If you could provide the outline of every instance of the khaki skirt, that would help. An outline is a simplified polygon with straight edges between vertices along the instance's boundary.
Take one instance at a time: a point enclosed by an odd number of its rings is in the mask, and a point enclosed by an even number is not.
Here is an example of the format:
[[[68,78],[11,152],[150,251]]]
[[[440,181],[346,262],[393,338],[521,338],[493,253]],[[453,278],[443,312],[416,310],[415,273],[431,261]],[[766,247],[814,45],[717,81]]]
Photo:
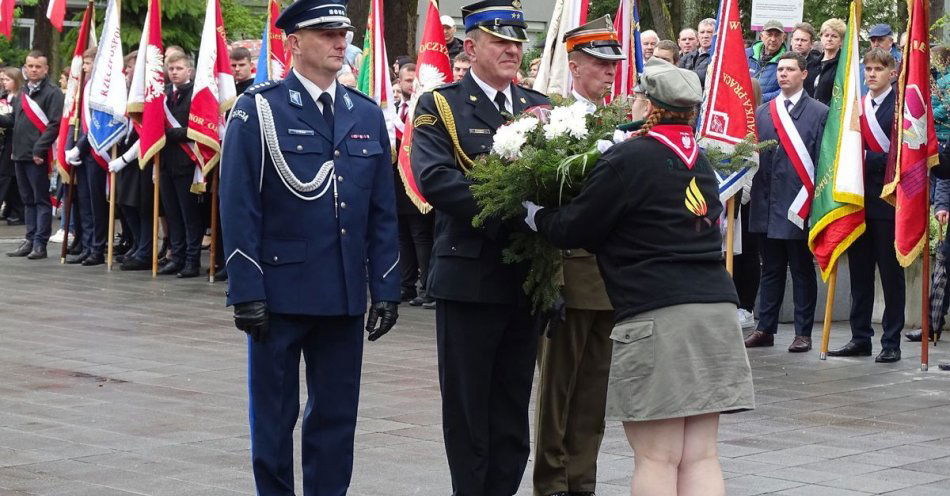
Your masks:
[[[646,311],[615,325],[611,335],[613,347],[608,389],[606,419],[626,421],[640,421],[678,418],[716,412],[731,413],[754,408],[754,392],[751,371],[734,303],[706,303],[677,305]]]

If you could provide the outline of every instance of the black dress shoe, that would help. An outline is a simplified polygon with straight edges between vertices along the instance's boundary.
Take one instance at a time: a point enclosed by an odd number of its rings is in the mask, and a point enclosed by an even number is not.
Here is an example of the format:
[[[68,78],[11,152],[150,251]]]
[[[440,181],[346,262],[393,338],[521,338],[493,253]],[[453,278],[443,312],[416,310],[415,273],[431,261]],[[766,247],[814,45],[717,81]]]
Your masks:
[[[177,278],[191,278],[199,276],[200,272],[200,265],[197,263],[186,263],[183,267],[177,274]]]
[[[434,303],[434,298],[428,296],[424,296],[420,295],[412,299],[409,303],[410,306],[423,306],[427,303]]]
[[[401,291],[401,302],[410,302],[413,298],[417,297],[417,293],[415,289],[411,289],[411,290],[403,288]]]
[[[182,265],[173,261],[171,261],[160,267],[157,273],[159,275],[168,275],[177,274],[182,269]]]
[[[82,250],[80,253],[67,255],[65,259],[65,264],[79,264],[83,262],[90,254],[89,250]]]
[[[596,496],[594,492],[590,491],[586,492],[570,492],[569,491],[568,496]]]
[[[33,249],[27,256],[28,259],[33,260],[43,259],[47,258],[47,250],[45,246],[38,246]]]
[[[75,237],[71,237],[71,241],[69,246],[67,249],[67,254],[72,255],[80,254],[85,251],[84,247],[83,247],[81,242]]]
[[[28,255],[32,250],[32,243],[29,241],[23,241],[14,251],[7,253],[7,256],[12,257],[24,257]]]
[[[901,358],[901,353],[899,348],[883,349],[880,354],[875,357],[875,363],[893,363],[899,361]]]
[[[904,334],[905,338],[912,342],[920,342],[922,339],[922,329],[918,328],[918,329],[913,330]]]
[[[124,271],[128,271],[147,270],[151,268],[151,264],[150,261],[140,259],[130,258],[121,263],[120,269]]]
[[[851,341],[837,350],[829,350],[827,356],[838,357],[867,356],[871,356],[872,352],[872,348],[871,343],[868,342],[864,343]]]
[[[215,272],[214,276],[215,280],[224,281],[228,279],[228,275],[226,270],[227,269],[223,268]]]
[[[102,254],[92,253],[82,261],[82,266],[93,266],[100,265],[105,263],[105,259]]]

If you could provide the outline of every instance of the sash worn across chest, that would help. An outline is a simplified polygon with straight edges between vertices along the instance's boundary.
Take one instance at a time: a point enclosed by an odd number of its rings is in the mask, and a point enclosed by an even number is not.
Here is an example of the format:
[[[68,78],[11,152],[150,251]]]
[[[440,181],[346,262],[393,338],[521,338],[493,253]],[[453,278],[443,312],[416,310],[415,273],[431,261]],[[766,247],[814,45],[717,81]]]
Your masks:
[[[784,105],[778,105],[778,97],[770,102],[769,109],[772,121],[782,147],[788,156],[799,178],[803,185],[794,199],[788,210],[787,219],[803,230],[804,224],[809,214],[814,191],[814,181],[815,167],[806,147],[788,111]]]
[[[49,119],[39,104],[34,101],[28,94],[28,90],[24,89],[20,94],[20,100],[22,109],[30,122],[39,130],[40,134],[45,133],[48,127]],[[47,154],[47,162],[50,172],[52,171],[53,157],[51,148]]]
[[[874,108],[872,104],[873,99],[869,93],[863,98],[862,113],[860,121],[862,138],[864,142],[871,151],[878,153],[888,153],[890,149],[890,141],[889,134],[881,126],[879,122]]]

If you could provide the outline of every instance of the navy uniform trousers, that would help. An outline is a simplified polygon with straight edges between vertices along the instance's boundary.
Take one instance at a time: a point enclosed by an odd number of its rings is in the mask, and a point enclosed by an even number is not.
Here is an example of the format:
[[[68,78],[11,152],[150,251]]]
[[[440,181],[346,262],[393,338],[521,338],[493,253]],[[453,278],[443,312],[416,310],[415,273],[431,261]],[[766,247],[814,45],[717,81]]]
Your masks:
[[[904,273],[897,260],[894,244],[895,221],[891,219],[866,219],[866,230],[847,250],[851,283],[852,305],[850,315],[850,321],[852,332],[852,341],[869,344],[874,334],[872,326],[872,317],[875,293],[875,265],[880,274],[885,302],[885,306],[882,321],[883,333],[881,342],[883,349],[900,349],[900,333],[905,323],[905,282]]]
[[[26,227],[25,239],[32,243],[33,248],[46,247],[51,234],[52,208],[49,191],[50,187],[50,182],[47,164],[37,165],[32,161],[15,161],[17,184],[24,206],[24,219]]]
[[[171,257],[178,263],[193,263],[198,264],[200,260],[202,239],[204,234],[204,222],[201,215],[200,195],[189,192],[194,178],[190,175],[173,174],[167,169],[160,169],[160,198],[163,204],[168,228],[168,235]]]
[[[82,232],[82,242],[84,249],[88,250],[91,254],[104,255],[108,234],[108,205],[106,195],[106,178],[107,174],[89,154],[82,156],[82,163],[78,168],[76,175],[78,182],[76,190],[79,199],[78,203]]]
[[[305,408],[302,425],[302,459],[304,496],[344,496],[350,483],[353,461],[353,448],[357,410],[364,334],[362,316],[338,316],[326,317],[272,313],[269,317],[270,333],[262,342],[249,341],[249,376],[250,418],[253,472],[260,496],[294,496],[293,431],[299,412],[299,362],[302,355],[306,363],[306,380],[309,399]]]
[[[796,336],[811,337],[815,316],[815,310],[817,299],[817,281],[813,258],[805,239],[772,239],[763,235],[760,239],[761,254],[763,262],[759,298],[760,296],[757,329],[770,334],[777,333],[778,317],[784,295],[786,280],[786,270],[790,271],[793,281],[794,323]]]

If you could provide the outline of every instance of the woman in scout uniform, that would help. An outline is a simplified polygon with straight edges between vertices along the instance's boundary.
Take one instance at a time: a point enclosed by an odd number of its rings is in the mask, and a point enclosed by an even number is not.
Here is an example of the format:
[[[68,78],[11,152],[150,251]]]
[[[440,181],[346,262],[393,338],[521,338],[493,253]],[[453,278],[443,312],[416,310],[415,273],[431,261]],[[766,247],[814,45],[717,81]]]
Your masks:
[[[736,314],[737,296],[731,280],[721,261],[721,237],[717,223],[721,210],[716,177],[705,156],[699,153],[690,122],[703,94],[696,74],[655,58],[647,64],[640,88],[649,99],[646,121],[633,138],[608,150],[591,172],[580,195],[567,206],[545,209],[526,201],[527,224],[561,248],[582,247],[595,253],[615,315],[612,358],[607,395],[607,418],[621,420],[636,457],[632,494],[688,494],[723,495],[725,491],[716,448],[719,414],[750,409],[754,406],[752,376]]]

